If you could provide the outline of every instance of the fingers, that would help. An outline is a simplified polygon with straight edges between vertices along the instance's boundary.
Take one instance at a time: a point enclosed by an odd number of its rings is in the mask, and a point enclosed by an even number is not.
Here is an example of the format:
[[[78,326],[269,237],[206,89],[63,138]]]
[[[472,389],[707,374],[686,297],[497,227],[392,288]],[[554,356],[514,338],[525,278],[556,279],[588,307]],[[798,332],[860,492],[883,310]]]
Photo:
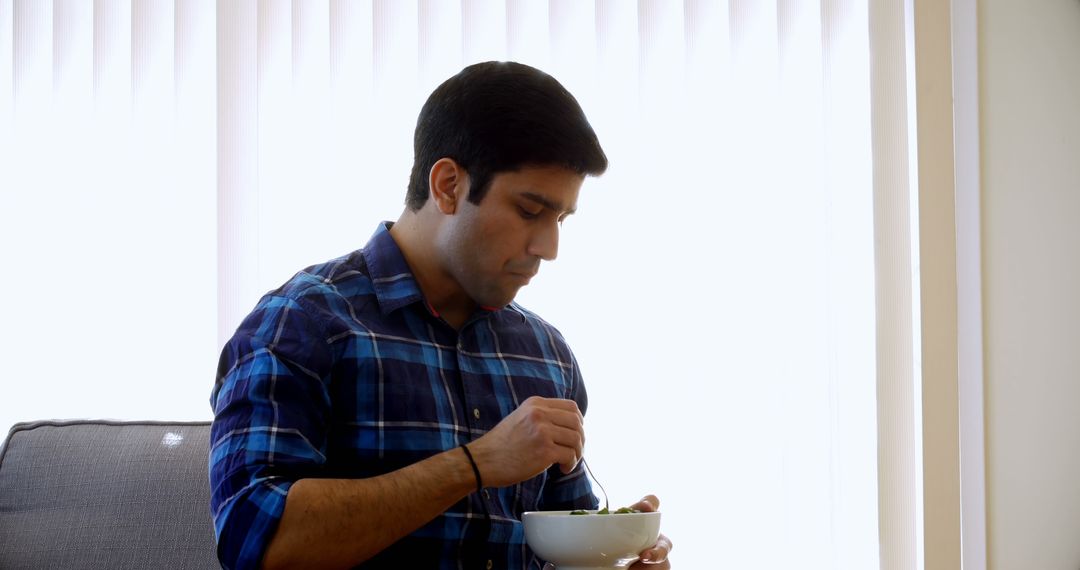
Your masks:
[[[567,474],[573,471],[583,454],[584,442],[583,418],[577,405],[572,399],[534,397],[526,400],[513,412],[477,441],[472,450],[476,459],[490,475],[491,482],[505,485],[518,482],[538,474],[556,464]],[[485,474],[485,481],[490,478]]]
[[[564,475],[568,475],[572,473],[577,466],[579,461],[576,457],[570,461],[562,461],[558,462],[560,471]]]
[[[642,562],[655,563],[666,562],[668,555],[671,551],[672,545],[669,539],[661,533],[656,544],[652,547],[639,554]]]
[[[534,397],[530,397],[522,406],[527,407],[531,422],[545,432],[547,440],[556,446],[551,457],[552,463],[558,463],[563,474],[569,474],[576,467],[583,453],[585,436],[582,416],[575,402],[571,400]]]
[[[567,428],[581,430],[583,426],[583,417],[574,401],[565,399],[543,398],[534,396],[526,400],[522,405],[532,416],[534,420],[549,422]]]
[[[665,535],[660,534],[656,544],[652,547],[640,553],[640,561],[631,567],[632,569],[645,568],[652,570],[662,570],[670,568],[670,563],[666,560],[672,548],[672,543]],[[660,502],[656,495],[648,494],[631,507],[646,512],[653,512],[659,510]]]
[[[523,402],[521,407],[532,411],[550,414],[549,420],[568,427],[583,426],[583,417],[575,401],[561,398],[545,398],[537,396],[532,396]]]
[[[580,456],[584,447],[584,434],[582,430],[558,426],[553,426],[549,431],[551,441],[558,446],[569,448],[573,450]]]
[[[568,474],[572,472],[579,462],[583,454],[584,443],[583,432],[565,428],[558,428],[554,435],[553,440],[555,444],[559,447],[556,452],[557,456],[555,461],[560,465],[560,469],[563,474]]]
[[[631,507],[644,512],[653,512],[658,510],[660,505],[660,501],[655,495],[649,494],[633,505]]]
[[[574,400],[563,398],[548,398],[540,396],[531,396],[522,403],[522,405],[541,405],[568,410],[569,411],[579,411],[577,404]]]
[[[545,412],[550,422],[555,425],[576,431],[583,432],[584,423],[583,416],[577,411],[575,406],[574,410],[559,409],[547,410]]]
[[[640,559],[628,568],[631,570],[670,570],[671,564],[669,560],[665,559],[661,561],[657,562]]]

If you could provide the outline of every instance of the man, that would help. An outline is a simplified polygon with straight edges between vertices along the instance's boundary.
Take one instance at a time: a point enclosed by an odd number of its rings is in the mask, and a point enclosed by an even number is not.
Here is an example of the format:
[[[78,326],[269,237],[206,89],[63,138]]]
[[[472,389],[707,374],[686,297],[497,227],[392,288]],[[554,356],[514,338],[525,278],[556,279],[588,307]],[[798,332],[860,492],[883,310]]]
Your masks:
[[[215,412],[211,445],[212,508],[221,560],[225,567],[486,568],[538,569],[542,564],[525,544],[520,519],[524,511],[594,508],[598,505],[581,464],[587,396],[576,361],[558,331],[512,301],[544,261],[556,258],[560,225],[574,211],[584,176],[602,174],[608,162],[577,101],[552,77],[523,64],[491,62],[470,66],[438,87],[420,111],[414,141],[415,158],[404,211],[396,223],[382,223],[363,250],[305,270],[261,300],[223,350],[211,403]],[[641,557],[667,569],[670,542],[664,537]],[[659,507],[651,494],[636,506],[646,511]]]

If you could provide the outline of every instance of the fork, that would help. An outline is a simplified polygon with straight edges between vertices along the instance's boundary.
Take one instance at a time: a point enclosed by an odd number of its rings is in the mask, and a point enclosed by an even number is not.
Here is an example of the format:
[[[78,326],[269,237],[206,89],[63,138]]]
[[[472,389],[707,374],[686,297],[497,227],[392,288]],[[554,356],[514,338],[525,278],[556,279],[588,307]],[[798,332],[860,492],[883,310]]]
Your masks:
[[[602,493],[604,497],[604,507],[602,511],[599,511],[605,513],[610,512],[609,507],[609,502],[607,493],[603,486],[595,476],[592,471],[584,457],[583,456],[581,461],[584,466],[587,473],[592,480],[599,486]]]

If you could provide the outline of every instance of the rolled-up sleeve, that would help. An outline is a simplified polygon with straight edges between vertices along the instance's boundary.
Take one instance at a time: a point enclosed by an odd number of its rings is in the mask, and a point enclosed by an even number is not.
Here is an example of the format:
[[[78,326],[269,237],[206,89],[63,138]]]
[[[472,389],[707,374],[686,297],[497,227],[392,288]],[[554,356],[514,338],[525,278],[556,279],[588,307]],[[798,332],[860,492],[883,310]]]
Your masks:
[[[332,362],[324,329],[301,302],[294,299],[273,295],[263,298],[223,349],[211,401],[215,416],[211,431],[209,467],[212,513],[221,565],[231,569],[257,568],[281,518],[290,487],[297,479],[317,475],[326,462],[326,436],[330,408],[327,383]]]

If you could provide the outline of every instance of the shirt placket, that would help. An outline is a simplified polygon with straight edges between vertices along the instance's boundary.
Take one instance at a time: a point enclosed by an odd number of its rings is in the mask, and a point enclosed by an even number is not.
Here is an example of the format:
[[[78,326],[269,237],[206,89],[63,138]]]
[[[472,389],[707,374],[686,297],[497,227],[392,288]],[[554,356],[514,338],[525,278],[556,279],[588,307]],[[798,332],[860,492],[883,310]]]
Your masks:
[[[468,427],[470,428],[469,441],[474,440],[493,428],[501,419],[498,403],[493,395],[491,378],[485,373],[479,356],[474,356],[483,352],[478,345],[473,327],[483,325],[471,320],[459,331],[456,341],[456,353],[464,410]],[[497,498],[490,488],[485,486],[481,491],[479,496],[473,495],[475,501],[484,502],[475,506],[475,511],[490,513],[496,511],[493,499]],[[493,553],[490,543],[485,551],[476,553],[476,567],[490,569],[494,566]],[[491,520],[476,526],[477,534],[469,533],[487,543],[487,536],[481,537],[480,532],[489,536]]]

